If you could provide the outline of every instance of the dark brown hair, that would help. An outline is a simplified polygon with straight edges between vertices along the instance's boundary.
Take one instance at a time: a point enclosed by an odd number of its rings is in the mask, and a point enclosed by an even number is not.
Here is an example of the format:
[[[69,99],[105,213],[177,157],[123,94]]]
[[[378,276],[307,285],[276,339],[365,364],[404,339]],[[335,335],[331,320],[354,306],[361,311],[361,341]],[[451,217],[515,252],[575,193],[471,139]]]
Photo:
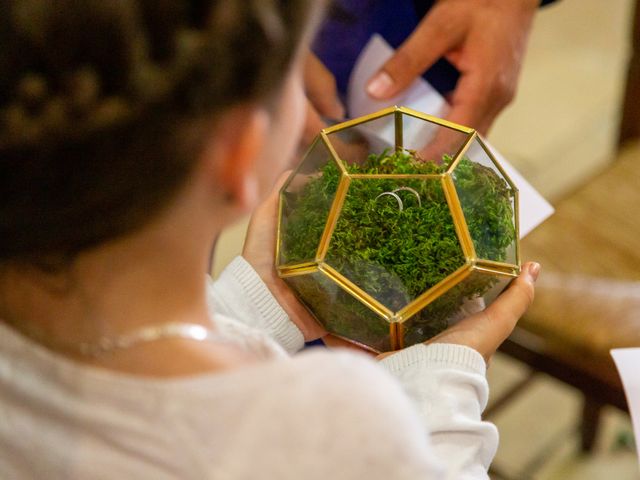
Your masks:
[[[284,77],[309,20],[312,0],[0,0],[0,191],[0,262],[21,261],[46,265],[48,260],[72,259],[78,252],[141,227],[166,205],[189,176],[203,139],[188,135],[202,122],[238,103],[265,100],[275,92]]]

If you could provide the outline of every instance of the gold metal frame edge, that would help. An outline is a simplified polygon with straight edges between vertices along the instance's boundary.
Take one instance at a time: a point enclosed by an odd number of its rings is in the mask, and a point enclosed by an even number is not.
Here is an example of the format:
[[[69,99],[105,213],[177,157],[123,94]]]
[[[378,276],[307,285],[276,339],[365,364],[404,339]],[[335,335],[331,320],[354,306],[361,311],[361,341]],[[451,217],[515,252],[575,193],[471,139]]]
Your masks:
[[[335,149],[325,133],[321,132],[319,135],[323,143],[328,150],[330,155],[331,155],[336,163],[343,174],[347,174],[348,172],[344,162],[337,153]]]
[[[390,323],[392,322],[394,316],[392,311],[385,306],[359,287],[354,283],[331,266],[323,262],[318,265],[318,270],[321,272],[345,291],[361,302],[380,317]]]
[[[458,165],[474,141],[478,136],[477,132],[474,130],[468,137],[465,142],[459,150],[455,155],[453,161],[447,170],[446,174],[452,174],[455,169]]]
[[[478,258],[475,263],[478,265],[489,268],[506,269],[513,269],[518,268],[518,265],[513,263],[503,262],[486,259],[482,259]]]
[[[516,261],[519,268],[521,265],[521,257],[520,234],[520,194],[517,188],[514,192],[514,207],[515,235],[515,239]]]
[[[373,113],[369,114],[331,126],[321,130],[321,134],[329,135],[351,127],[377,119],[395,113],[398,107],[391,106]]]
[[[403,323],[424,308],[434,300],[454,287],[470,275],[474,268],[474,264],[470,263],[466,263],[452,273],[408,304],[402,309],[395,313],[395,317],[399,323]]]
[[[349,174],[349,176],[352,180],[381,179],[405,179],[428,180],[437,180],[443,178],[444,174]]]
[[[442,177],[442,184],[446,200],[448,204],[456,232],[464,255],[468,262],[475,262],[476,258],[476,253],[475,248],[462,208],[455,185],[449,173]]]
[[[383,352],[373,348],[370,346],[356,340],[351,339],[335,333],[331,332],[330,335],[345,341],[360,348],[362,348],[368,351],[377,355],[381,354]]]
[[[342,209],[351,180],[350,175],[343,173],[337,188],[333,202],[330,208],[322,235],[318,247],[316,254],[316,262],[323,262],[329,247],[331,237],[335,228]]]
[[[290,277],[303,275],[319,271],[317,262],[307,262],[302,264],[289,266],[278,267],[277,272],[280,278],[286,278]]]
[[[404,132],[403,131],[403,115],[400,110],[396,107],[394,111],[395,148],[397,150],[403,149],[404,142],[403,137]]]
[[[514,278],[519,275],[519,267],[506,268],[502,269],[483,265],[479,260],[478,263],[471,269],[474,271],[495,275],[510,277]]]
[[[479,143],[482,147],[485,152],[489,157],[514,192],[518,192],[518,188],[510,177],[506,172],[503,167],[486,144],[479,134],[477,137]]]
[[[427,114],[405,107],[396,107],[396,110],[404,114],[436,124],[447,127],[454,130],[469,134],[475,131],[474,129],[443,119]]]

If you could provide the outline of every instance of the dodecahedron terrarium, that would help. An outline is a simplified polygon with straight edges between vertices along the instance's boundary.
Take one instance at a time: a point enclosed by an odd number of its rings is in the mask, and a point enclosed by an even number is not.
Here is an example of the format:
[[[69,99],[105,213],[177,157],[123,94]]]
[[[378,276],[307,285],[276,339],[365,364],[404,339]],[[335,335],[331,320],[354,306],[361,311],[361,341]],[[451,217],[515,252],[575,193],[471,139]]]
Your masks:
[[[377,352],[394,350],[427,340],[446,328],[470,306],[481,308],[490,303],[520,271],[518,227],[518,192],[513,183],[475,130],[402,107],[392,107],[376,113],[329,127],[321,132],[298,167],[288,179],[281,190],[276,260],[278,272],[314,316],[329,332]]]

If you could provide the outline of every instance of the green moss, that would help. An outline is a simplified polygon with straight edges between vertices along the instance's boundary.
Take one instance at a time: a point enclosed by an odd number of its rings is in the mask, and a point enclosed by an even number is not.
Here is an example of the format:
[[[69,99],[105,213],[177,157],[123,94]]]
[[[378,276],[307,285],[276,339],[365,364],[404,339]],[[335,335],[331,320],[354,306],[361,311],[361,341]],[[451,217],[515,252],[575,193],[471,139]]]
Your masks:
[[[391,310],[397,311],[462,266],[465,262],[439,175],[445,172],[451,161],[451,157],[444,157],[442,164],[418,161],[412,152],[403,150],[372,155],[361,165],[347,165],[350,174],[425,174],[433,177],[418,179],[352,179],[332,237],[325,261]],[[509,247],[515,239],[511,191],[505,181],[491,169],[463,158],[454,171],[454,181],[479,258],[504,261]],[[313,260],[340,177],[340,171],[333,162],[328,162],[319,175],[312,178],[291,203],[282,231],[282,254],[286,261]],[[309,276],[289,282],[292,287],[328,329],[383,350],[388,341],[388,326],[382,324],[367,308],[341,289],[335,288]],[[412,319],[412,328],[405,338],[410,343],[425,340],[447,327],[447,319],[458,309],[465,298],[484,294],[495,283],[491,277],[474,277],[439,299]],[[393,191],[401,187],[409,187],[419,194],[420,202],[412,191],[396,190],[404,205],[402,211],[393,196],[380,194]]]

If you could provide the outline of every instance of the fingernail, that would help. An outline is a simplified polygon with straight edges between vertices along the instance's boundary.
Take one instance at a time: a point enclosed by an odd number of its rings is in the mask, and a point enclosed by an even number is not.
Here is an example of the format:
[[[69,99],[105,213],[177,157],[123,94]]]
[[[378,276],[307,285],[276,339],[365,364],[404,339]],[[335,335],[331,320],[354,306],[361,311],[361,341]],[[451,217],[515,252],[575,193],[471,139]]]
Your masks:
[[[535,262],[533,262],[529,267],[528,272],[534,282],[537,281],[541,268],[540,264]]]
[[[381,98],[387,96],[387,94],[391,92],[394,84],[393,80],[387,72],[381,71],[369,82],[366,88],[368,94],[373,97],[377,98]]]

